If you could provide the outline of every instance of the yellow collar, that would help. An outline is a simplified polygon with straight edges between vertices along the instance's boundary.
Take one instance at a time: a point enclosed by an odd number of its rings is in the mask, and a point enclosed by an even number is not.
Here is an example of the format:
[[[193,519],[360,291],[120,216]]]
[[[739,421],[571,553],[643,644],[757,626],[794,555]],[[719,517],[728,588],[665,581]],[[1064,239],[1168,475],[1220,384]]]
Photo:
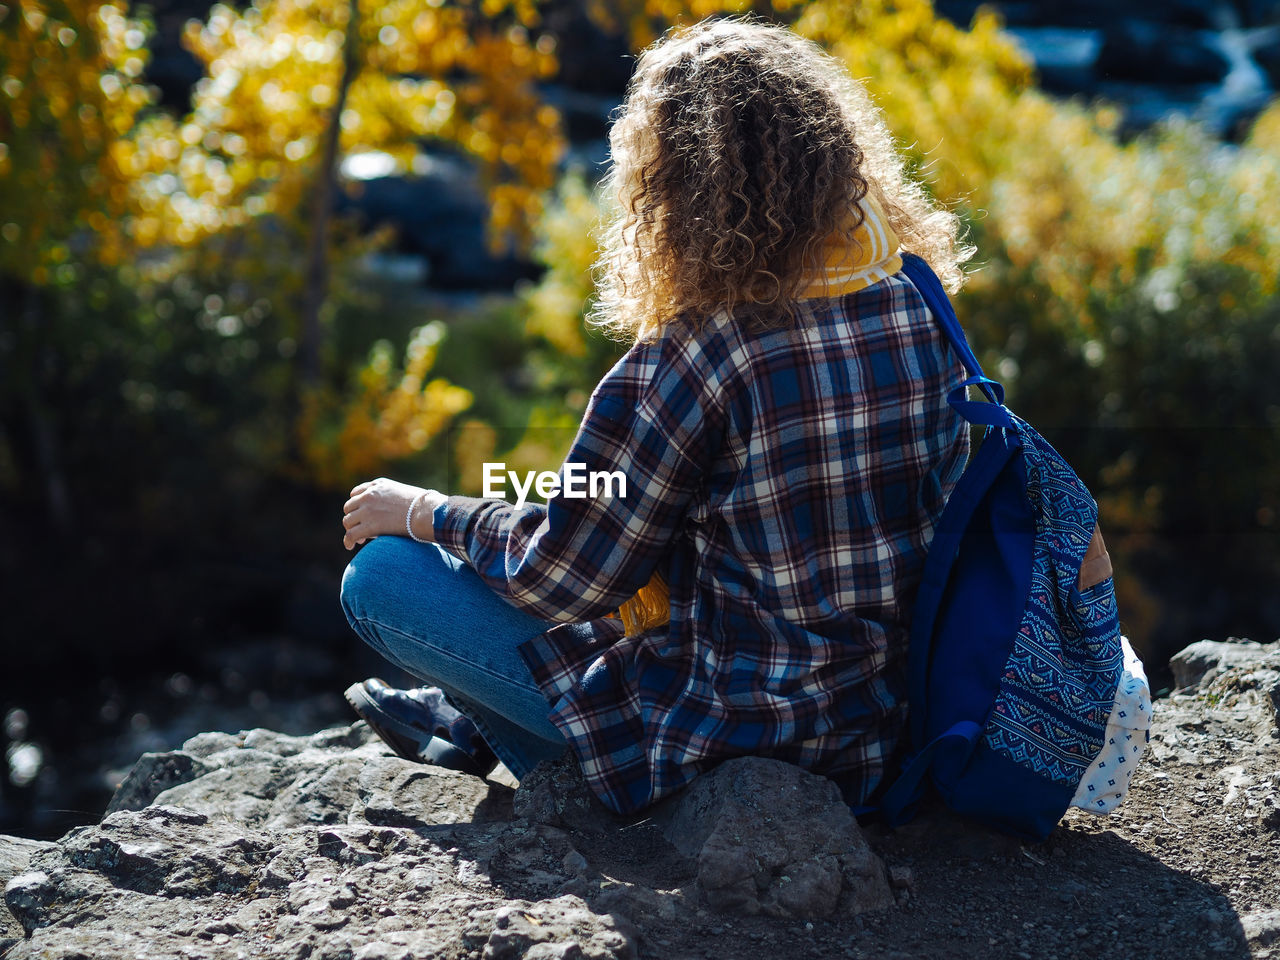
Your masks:
[[[824,242],[824,271],[814,275],[798,294],[797,299],[840,296],[863,289],[900,271],[902,267],[899,242],[879,204],[868,194],[859,202],[865,218],[854,235],[859,245],[849,247],[839,232],[834,233]]]

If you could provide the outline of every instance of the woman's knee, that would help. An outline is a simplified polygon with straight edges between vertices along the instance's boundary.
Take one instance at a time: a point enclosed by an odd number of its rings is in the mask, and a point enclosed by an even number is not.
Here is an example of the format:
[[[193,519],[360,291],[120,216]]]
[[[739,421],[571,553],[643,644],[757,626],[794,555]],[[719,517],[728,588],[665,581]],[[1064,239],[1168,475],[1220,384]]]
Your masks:
[[[365,621],[393,618],[396,610],[403,605],[408,590],[422,588],[429,579],[432,566],[445,567],[438,548],[433,545],[421,545],[402,537],[385,536],[367,542],[349,563],[342,578],[340,597],[343,609],[353,628]]]

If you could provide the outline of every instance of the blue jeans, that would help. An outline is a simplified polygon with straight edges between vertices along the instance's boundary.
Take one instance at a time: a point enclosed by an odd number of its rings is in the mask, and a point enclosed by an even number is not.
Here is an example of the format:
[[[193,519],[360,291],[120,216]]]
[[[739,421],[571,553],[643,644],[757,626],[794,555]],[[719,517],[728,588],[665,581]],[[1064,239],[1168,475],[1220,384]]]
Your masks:
[[[363,545],[344,572],[341,591],[342,606],[355,632],[379,654],[427,683],[440,687],[459,710],[472,719],[495,753],[516,778],[523,778],[539,761],[555,759],[567,749],[566,741],[548,718],[550,709],[516,647],[554,625],[518,610],[493,592],[468,565],[434,544],[422,544],[400,536],[381,536]]]

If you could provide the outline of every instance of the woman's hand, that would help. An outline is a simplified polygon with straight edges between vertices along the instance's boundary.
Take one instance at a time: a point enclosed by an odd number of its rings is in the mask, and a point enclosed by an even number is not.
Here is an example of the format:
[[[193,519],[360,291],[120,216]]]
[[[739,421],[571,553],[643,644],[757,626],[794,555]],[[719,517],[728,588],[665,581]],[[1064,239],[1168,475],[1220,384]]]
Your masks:
[[[345,529],[344,546],[349,550],[375,537],[385,535],[406,535],[406,517],[411,503],[422,496],[413,513],[413,532],[422,540],[432,539],[433,527],[431,517],[435,507],[447,498],[437,491],[406,484],[385,478],[379,478],[358,485],[351,492],[351,496],[344,506],[343,525]]]

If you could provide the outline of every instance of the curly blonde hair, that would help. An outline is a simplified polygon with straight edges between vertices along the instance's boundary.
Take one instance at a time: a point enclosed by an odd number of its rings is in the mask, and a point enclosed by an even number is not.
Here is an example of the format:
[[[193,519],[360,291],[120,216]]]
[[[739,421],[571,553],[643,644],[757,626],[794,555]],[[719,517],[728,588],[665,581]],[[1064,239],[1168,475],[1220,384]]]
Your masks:
[[[623,340],[653,341],[671,323],[698,325],[723,308],[730,316],[751,323],[779,323],[794,317],[794,303],[809,274],[821,270],[824,241],[840,231],[852,249],[862,217],[859,201],[869,192],[885,212],[904,249],[924,257],[951,291],[963,283],[961,266],[973,251],[959,241],[959,219],[935,203],[919,184],[909,179],[882,117],[864,89],[835,58],[785,27],[749,18],[723,18],[671,30],[641,54],[610,136],[612,165],[601,187],[617,203],[603,228],[592,322]]]

